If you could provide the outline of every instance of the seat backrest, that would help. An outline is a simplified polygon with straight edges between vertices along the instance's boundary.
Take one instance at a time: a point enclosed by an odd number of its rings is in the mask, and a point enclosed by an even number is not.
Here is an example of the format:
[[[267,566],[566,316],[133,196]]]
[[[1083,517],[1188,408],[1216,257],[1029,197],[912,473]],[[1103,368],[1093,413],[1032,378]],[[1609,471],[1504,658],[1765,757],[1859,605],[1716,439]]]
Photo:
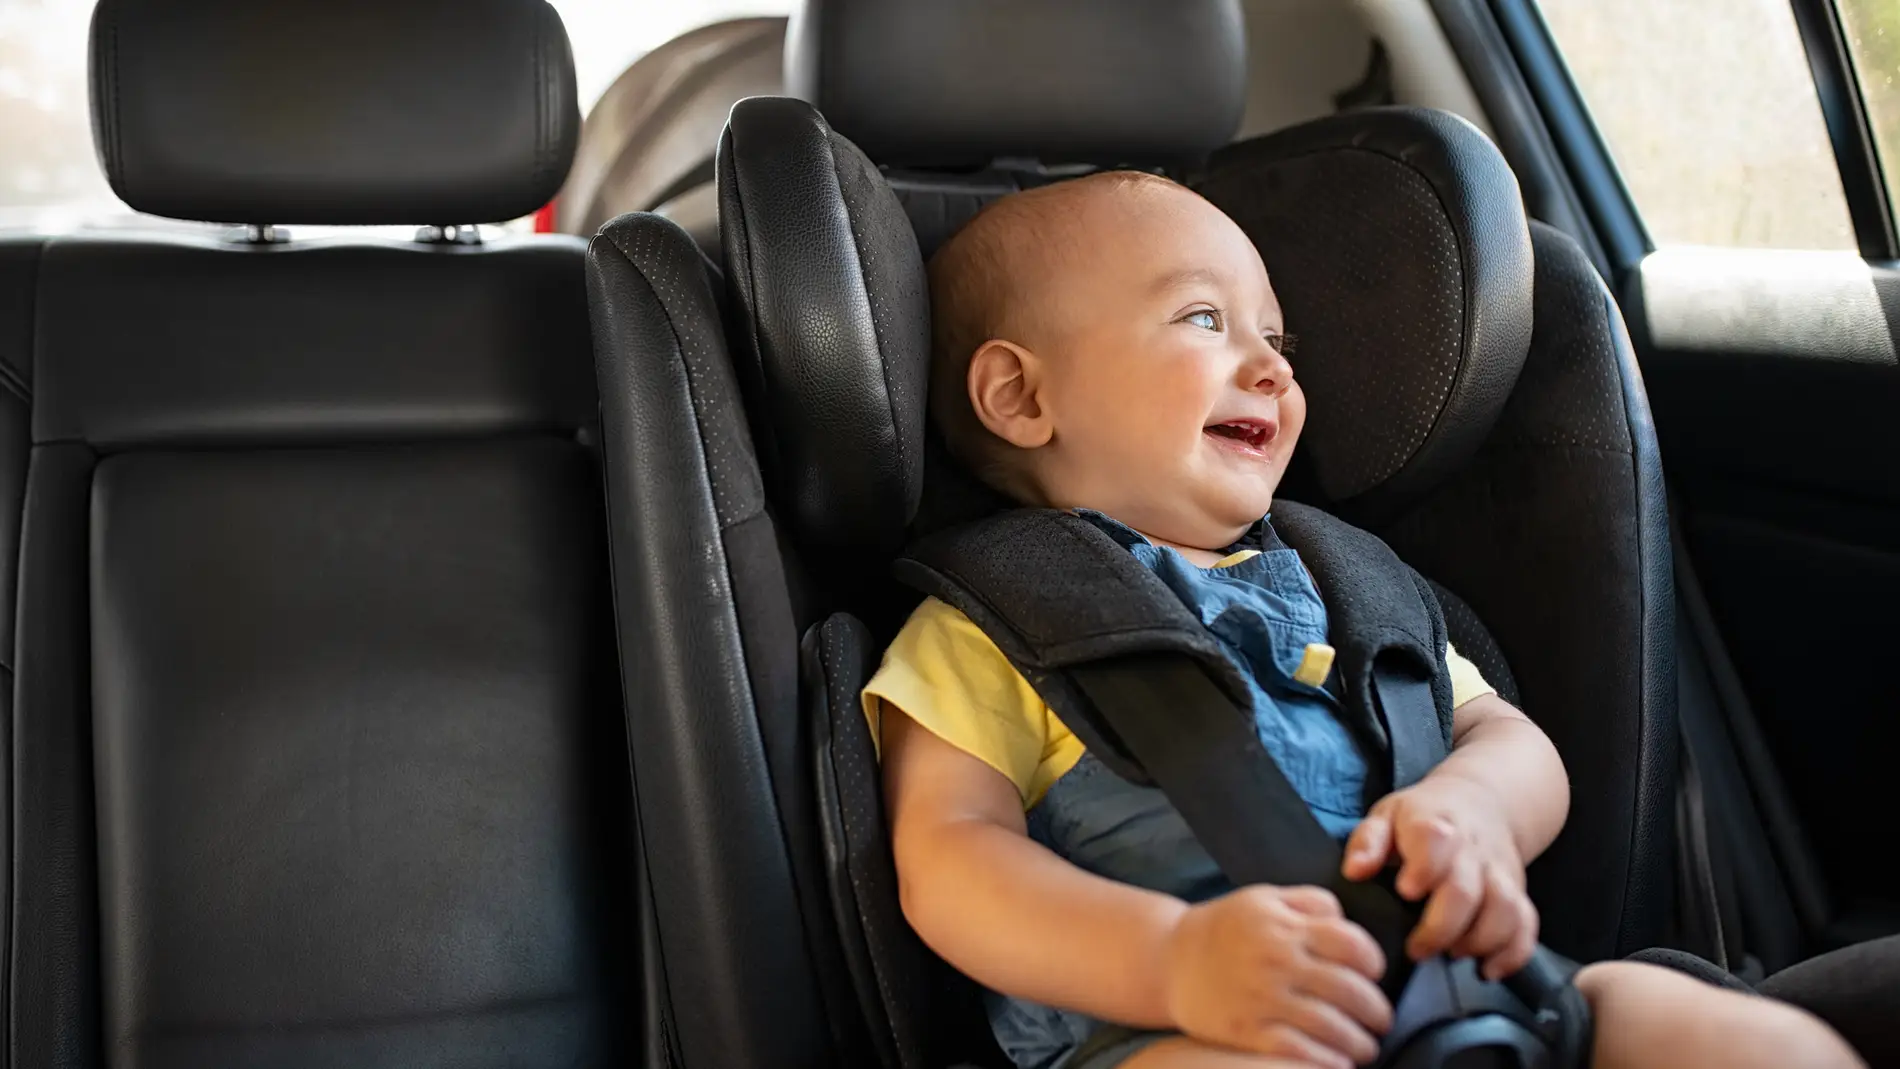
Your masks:
[[[715,510],[743,497],[747,522],[667,546],[645,535],[640,575],[699,560],[724,561],[726,587],[647,582],[641,603],[619,602],[623,645],[658,621],[715,620],[649,656],[658,663],[709,642],[750,678],[742,701],[664,693],[705,677],[653,678],[652,702],[678,707],[672,746],[698,754],[743,739],[757,781],[721,780],[731,810],[700,830],[774,821],[757,854],[718,859],[727,881],[769,859],[774,882],[724,920],[729,931],[764,931],[763,893],[786,882],[798,934],[694,949],[734,963],[762,955],[814,986],[799,998],[837,1042],[867,1044],[888,1064],[936,1064],[954,1052],[929,993],[937,982],[900,919],[856,689],[905,606],[879,578],[889,554],[919,529],[981,504],[934,449],[923,420],[928,324],[921,256],[990,198],[1111,163],[1167,169],[1232,214],[1260,246],[1301,347],[1295,356],[1312,412],[1288,496],[1323,505],[1383,536],[1441,586],[1455,642],[1554,736],[1577,785],[1569,830],[1531,870],[1548,944],[1580,958],[1601,958],[1656,941],[1669,908],[1667,789],[1675,761],[1667,554],[1653,434],[1616,308],[1567,239],[1526,222],[1509,168],[1476,130],[1452,117],[1402,108],[1342,116],[1223,150],[1238,115],[1238,19],[1229,2],[1091,5],[1057,0],[945,7],[918,0],[813,0],[792,22],[788,86],[813,103],[758,99],[736,107],[719,158],[733,372],[675,373],[668,428],[702,453],[664,480],[630,469],[629,499]],[[655,350],[622,334],[597,338],[598,358],[634,379]],[[619,422],[636,446],[659,432],[644,388],[624,412],[604,411],[609,445]],[[651,219],[613,222],[597,241],[625,249],[656,240]],[[738,1001],[722,1028],[771,1036],[789,1014],[746,1016]],[[595,286],[596,321],[625,306],[617,291]],[[1022,41],[1078,43],[1076,49],[1014,51]],[[848,1035],[852,1012],[873,1023],[869,1038]],[[745,397],[748,435],[735,426],[734,394]],[[840,607],[867,618],[870,628],[827,614]],[[609,485],[625,452],[608,449]]]
[[[609,616],[597,465],[587,443],[595,411],[579,241],[240,240],[118,235],[52,239],[34,266],[32,415],[13,694],[8,1060],[15,1066],[623,1064],[637,1060],[640,1014],[632,830]],[[519,217],[543,203],[563,178],[578,124],[571,59],[561,22],[541,0],[103,0],[92,24],[95,127],[112,187],[135,209],[192,219],[263,224],[469,223]]]

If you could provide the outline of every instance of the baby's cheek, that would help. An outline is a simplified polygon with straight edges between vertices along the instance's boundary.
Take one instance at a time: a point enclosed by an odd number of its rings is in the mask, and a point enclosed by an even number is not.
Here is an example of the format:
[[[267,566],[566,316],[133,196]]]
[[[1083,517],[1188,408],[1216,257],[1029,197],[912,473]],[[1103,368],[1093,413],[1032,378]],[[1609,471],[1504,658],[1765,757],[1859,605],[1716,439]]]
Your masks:
[[[1185,436],[1198,435],[1204,423],[1206,404],[1192,389],[1179,381],[1135,381],[1131,379],[1113,385],[1111,394],[1096,408],[1111,434],[1124,441],[1144,443],[1147,448],[1159,448]]]
[[[1281,435],[1290,453],[1303,429],[1307,412],[1306,400],[1300,386],[1294,382],[1280,401]]]

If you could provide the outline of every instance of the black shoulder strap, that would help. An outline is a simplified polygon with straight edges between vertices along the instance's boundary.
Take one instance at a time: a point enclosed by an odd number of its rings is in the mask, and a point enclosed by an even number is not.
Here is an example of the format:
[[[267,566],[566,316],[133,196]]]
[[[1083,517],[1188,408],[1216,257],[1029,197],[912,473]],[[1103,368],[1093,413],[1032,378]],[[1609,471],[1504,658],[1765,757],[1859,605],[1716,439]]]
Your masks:
[[[921,539],[897,564],[898,578],[953,605],[975,621],[1095,756],[1124,778],[1163,789],[1214,860],[1235,883],[1312,884],[1334,889],[1352,916],[1379,939],[1395,966],[1389,981],[1402,984],[1403,943],[1416,911],[1383,886],[1346,883],[1338,873],[1342,854],[1261,743],[1251,718],[1246,682],[1204,626],[1149,569],[1088,520],[1056,510],[1023,510],[1002,513]],[[1428,586],[1377,538],[1313,509],[1287,504],[1275,510],[1275,528],[1306,562],[1327,605],[1342,679],[1371,753],[1391,753],[1390,787],[1413,783],[1448,750],[1449,693],[1436,670],[1444,648],[1442,616]]]
[[[1309,506],[1277,502],[1272,524],[1284,542],[1299,552],[1324,600],[1338,656],[1337,669],[1350,706],[1365,696],[1374,714],[1361,727],[1381,734],[1370,741],[1390,758],[1388,790],[1414,783],[1447,754],[1451,735],[1451,695],[1448,675],[1440,670],[1447,641],[1442,610],[1427,581],[1405,563],[1379,538]]]
[[[1469,963],[1430,962],[1415,968],[1403,948],[1422,908],[1398,897],[1387,879],[1353,884],[1341,876],[1342,853],[1258,738],[1243,682],[1207,632],[1152,573],[1088,521],[1048,510],[1020,510],[935,535],[913,546],[898,566],[899,579],[947,601],[975,620],[1097,758],[1125,778],[1162,789],[1208,853],[1234,883],[1326,886],[1381,946],[1389,966],[1381,984],[1398,1009],[1399,1022],[1381,1057],[1386,1065],[1420,1034],[1439,1045],[1422,1054],[1423,1064],[1448,1064],[1445,1055],[1494,1044],[1496,1029],[1468,1035],[1429,1032],[1437,1023],[1478,1012],[1496,998],[1494,985],[1481,984]],[[1406,786],[1424,775],[1450,748],[1450,689],[1441,666],[1446,639],[1442,611],[1428,584],[1377,539],[1315,510],[1283,504],[1276,512],[1276,530],[1306,563],[1328,607],[1347,704],[1362,709],[1361,725],[1392,758],[1389,787]],[[1588,1060],[1589,1009],[1542,948],[1531,966],[1508,983],[1522,1004],[1515,1015],[1561,1056],[1553,1064],[1573,1069]]]
[[[1341,876],[1342,849],[1317,821],[1260,741],[1248,713],[1219,690],[1195,661],[1176,654],[1154,652],[1101,661],[1071,669],[1098,729],[1114,736],[1176,808],[1204,848],[1234,884],[1311,885],[1329,888],[1339,897],[1347,914],[1367,929],[1381,945],[1390,964],[1386,986],[1394,997],[1406,981],[1404,943],[1418,912],[1384,885],[1352,883]]]
[[[973,620],[1097,758],[1126,780],[1145,785],[1151,782],[1140,762],[1131,757],[1112,728],[1079,712],[1089,706],[1070,673],[1076,667],[1144,653],[1171,652],[1199,665],[1232,706],[1246,704],[1247,684],[1208,631],[1152,571],[1095,525],[1070,513],[1048,509],[1017,509],[933,533],[910,546],[893,567],[897,578],[908,586],[941,599]]]

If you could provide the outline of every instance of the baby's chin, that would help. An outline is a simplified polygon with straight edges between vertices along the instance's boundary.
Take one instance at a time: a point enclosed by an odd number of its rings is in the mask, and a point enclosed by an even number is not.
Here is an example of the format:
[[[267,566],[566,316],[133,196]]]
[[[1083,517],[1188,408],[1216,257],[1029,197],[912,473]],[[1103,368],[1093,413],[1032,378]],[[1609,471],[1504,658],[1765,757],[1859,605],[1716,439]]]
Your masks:
[[[1270,494],[1220,495],[1219,500],[1184,501],[1172,511],[1170,527],[1174,533],[1163,535],[1174,543],[1209,550],[1220,550],[1232,544],[1271,510],[1273,500]]]
[[[1250,525],[1269,513],[1273,504],[1278,481],[1262,479],[1242,486],[1224,486],[1210,487],[1203,497],[1200,510],[1215,521],[1224,525]]]

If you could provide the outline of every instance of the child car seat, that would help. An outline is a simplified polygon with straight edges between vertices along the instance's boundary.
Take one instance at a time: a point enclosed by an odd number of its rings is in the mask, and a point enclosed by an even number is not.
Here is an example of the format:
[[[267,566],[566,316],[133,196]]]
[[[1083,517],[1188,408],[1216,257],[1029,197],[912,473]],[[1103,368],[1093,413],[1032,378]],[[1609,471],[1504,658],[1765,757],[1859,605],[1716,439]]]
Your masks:
[[[1102,163],[1170,166],[1236,217],[1261,246],[1301,346],[1312,413],[1296,495],[1373,529],[1445,589],[1453,640],[1553,735],[1576,781],[1571,827],[1531,874],[1549,946],[1577,958],[1605,957],[1658,941],[1668,906],[1667,788],[1675,763],[1667,546],[1653,433],[1614,305],[1575,246],[1553,231],[1525,225],[1510,173],[1480,134],[1450,117],[1402,109],[1339,117],[1227,149],[1242,81],[1237,11],[1219,0],[1164,5],[1043,1],[942,6],[906,0],[824,0],[808,6],[792,36],[791,81],[840,125],[795,102],[753,101],[736,108],[719,162],[730,293],[728,362],[704,296],[678,300],[672,332],[624,315],[630,301],[690,293],[707,277],[684,234],[653,217],[628,216],[605,227],[590,255],[620,622],[637,786],[648,849],[677,851],[652,872],[674,1040],[685,1063],[797,1064],[822,1057],[911,1065],[996,1056],[971,1005],[900,921],[856,688],[904,607],[880,576],[916,520],[959,511],[948,472],[925,464],[923,389],[928,330],[921,257],[988,198]],[[871,627],[829,612],[858,609]]]

